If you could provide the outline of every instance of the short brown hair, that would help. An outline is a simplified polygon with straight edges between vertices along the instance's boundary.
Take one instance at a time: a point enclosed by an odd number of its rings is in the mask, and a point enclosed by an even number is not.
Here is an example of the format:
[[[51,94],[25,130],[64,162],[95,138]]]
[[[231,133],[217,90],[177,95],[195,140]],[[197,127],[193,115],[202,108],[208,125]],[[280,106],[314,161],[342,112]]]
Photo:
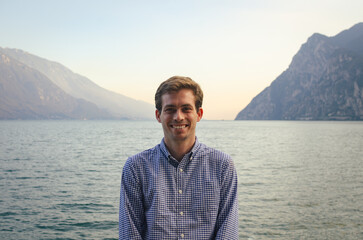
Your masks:
[[[199,109],[202,105],[203,99],[203,93],[198,83],[197,83],[190,78],[188,77],[177,76],[173,76],[160,84],[155,94],[155,106],[158,111],[161,112],[162,108],[162,95],[172,92],[177,92],[181,90],[182,89],[189,89],[193,91],[195,98],[195,103],[196,111],[199,111]]]

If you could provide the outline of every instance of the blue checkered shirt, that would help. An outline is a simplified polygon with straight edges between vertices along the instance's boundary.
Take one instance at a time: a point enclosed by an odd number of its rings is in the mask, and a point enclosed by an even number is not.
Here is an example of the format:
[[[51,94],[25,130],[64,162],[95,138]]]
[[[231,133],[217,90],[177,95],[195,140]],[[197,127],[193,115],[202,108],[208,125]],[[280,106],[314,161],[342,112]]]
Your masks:
[[[179,162],[170,155],[163,141],[153,148],[142,152],[128,159],[123,169],[121,185],[119,221],[119,239],[125,240],[146,239],[160,240],[165,239],[224,239],[229,240],[238,239],[238,212],[237,189],[237,174],[233,163],[229,155],[208,147],[197,140],[190,153],[186,154],[183,159]]]

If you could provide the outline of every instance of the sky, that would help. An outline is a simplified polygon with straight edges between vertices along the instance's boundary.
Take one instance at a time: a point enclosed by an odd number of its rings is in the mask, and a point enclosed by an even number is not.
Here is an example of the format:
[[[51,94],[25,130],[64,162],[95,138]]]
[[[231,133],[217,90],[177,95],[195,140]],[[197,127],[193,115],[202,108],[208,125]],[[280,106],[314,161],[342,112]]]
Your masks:
[[[154,94],[160,83],[172,76],[177,75],[190,77],[201,85],[204,93],[204,119],[215,120],[232,120],[257,95],[282,73],[287,69],[293,57],[312,34],[320,33],[331,37],[363,20],[363,0],[96,0],[0,0],[0,47],[20,49],[43,58],[60,63],[75,72],[88,78],[103,88],[140,100],[154,104]]]

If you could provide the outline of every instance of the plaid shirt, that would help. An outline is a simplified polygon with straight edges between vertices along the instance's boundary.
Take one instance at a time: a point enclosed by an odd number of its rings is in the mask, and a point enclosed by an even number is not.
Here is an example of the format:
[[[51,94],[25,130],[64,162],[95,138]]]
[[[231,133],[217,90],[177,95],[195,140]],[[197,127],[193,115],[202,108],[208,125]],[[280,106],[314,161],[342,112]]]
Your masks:
[[[166,239],[224,239],[229,240],[238,239],[238,212],[237,189],[237,174],[231,158],[226,154],[201,144],[197,139],[193,149],[179,162],[170,155],[163,141],[153,148],[140,153],[128,159],[123,169],[121,184],[119,221],[119,239],[125,240],[144,239],[153,239],[157,240]]]

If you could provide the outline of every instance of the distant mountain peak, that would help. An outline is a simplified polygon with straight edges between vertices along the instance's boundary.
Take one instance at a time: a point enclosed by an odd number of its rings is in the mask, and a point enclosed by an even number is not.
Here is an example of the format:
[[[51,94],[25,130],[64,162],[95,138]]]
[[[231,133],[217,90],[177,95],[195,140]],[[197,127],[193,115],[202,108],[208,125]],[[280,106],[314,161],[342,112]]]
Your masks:
[[[22,50],[9,48],[0,48],[0,87],[0,119],[38,119],[47,118],[77,118],[128,119],[152,119],[155,107],[151,104],[136,100],[107,90],[100,87],[87,78],[73,72],[61,64],[33,55]],[[64,99],[64,101],[58,102],[56,107],[54,99]],[[40,89],[38,92],[34,89]]]
[[[329,37],[326,36],[320,33],[315,33],[310,37],[309,37],[307,42],[311,42],[322,41],[326,41]]]

